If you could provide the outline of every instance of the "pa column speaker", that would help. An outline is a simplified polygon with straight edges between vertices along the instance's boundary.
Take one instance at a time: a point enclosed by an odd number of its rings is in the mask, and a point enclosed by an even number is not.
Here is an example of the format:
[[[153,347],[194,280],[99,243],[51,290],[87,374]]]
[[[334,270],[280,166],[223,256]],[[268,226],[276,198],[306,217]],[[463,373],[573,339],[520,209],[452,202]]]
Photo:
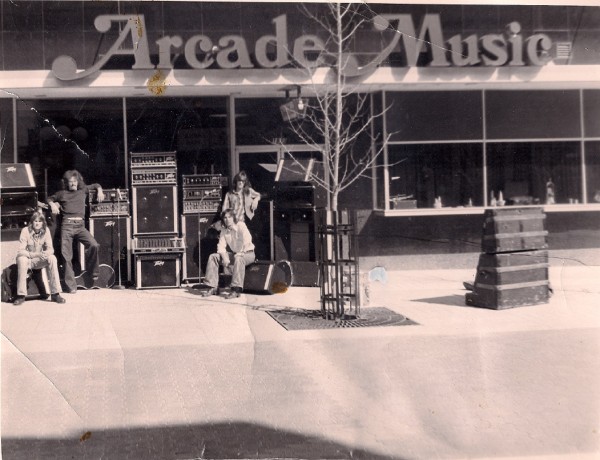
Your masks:
[[[184,240],[185,247],[185,251],[183,255],[182,280],[198,280],[204,272],[206,267],[206,263],[210,254],[216,251],[219,233],[211,227],[217,216],[216,214],[210,214],[198,213],[200,214],[182,215],[181,218],[182,236]]]
[[[119,276],[119,262],[120,260],[121,281],[131,281],[131,254],[130,250],[131,232],[131,218],[126,216],[104,217],[91,217],[89,223],[89,231],[100,245],[99,254],[99,263],[108,265],[113,268],[117,281]]]
[[[155,234],[170,234],[179,232],[177,206],[177,186],[173,185],[137,185],[132,187],[133,231],[134,235]]]

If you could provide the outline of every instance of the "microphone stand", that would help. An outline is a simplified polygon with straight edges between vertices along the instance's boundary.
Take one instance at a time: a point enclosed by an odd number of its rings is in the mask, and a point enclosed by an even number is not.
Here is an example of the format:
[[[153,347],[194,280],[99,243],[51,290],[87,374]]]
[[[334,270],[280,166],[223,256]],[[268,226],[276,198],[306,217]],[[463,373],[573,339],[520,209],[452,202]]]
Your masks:
[[[121,273],[121,250],[122,252],[120,233],[120,204],[121,192],[117,187],[117,232],[118,252],[117,250],[118,258],[118,285],[113,285],[112,289],[126,289],[122,284]]]

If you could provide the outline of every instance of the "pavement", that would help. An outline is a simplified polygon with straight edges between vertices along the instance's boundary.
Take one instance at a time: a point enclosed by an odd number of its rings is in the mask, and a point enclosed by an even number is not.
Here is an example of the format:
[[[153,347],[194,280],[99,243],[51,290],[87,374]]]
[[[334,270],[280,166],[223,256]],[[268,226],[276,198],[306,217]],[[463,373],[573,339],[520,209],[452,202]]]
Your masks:
[[[190,289],[120,290],[79,291],[62,304],[31,300],[20,306],[1,304],[1,401],[2,459],[208,459],[212,458],[375,459],[556,458],[599,459],[600,450],[600,266],[552,266],[549,273],[554,292],[549,303],[497,311],[465,306],[462,282],[473,278],[473,270],[442,270],[381,272],[369,282],[363,309],[382,305],[415,321],[416,325],[286,331],[266,311],[277,308],[320,309],[318,288],[293,287],[281,295],[242,295],[239,299],[203,298]]]

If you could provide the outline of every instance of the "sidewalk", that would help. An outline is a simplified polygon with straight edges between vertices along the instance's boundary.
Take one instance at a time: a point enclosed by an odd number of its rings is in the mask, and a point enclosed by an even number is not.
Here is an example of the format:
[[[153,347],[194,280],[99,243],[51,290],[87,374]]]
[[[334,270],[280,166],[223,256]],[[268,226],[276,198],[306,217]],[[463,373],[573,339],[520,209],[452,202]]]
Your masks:
[[[386,274],[387,281],[370,281],[368,307],[384,306],[419,323],[408,326],[286,331],[265,312],[276,307],[319,309],[319,289],[294,287],[286,293],[272,296],[244,295],[238,299],[203,298],[188,289],[80,291],[68,297],[65,305],[30,300],[20,307],[2,303],[2,458],[177,459],[206,458],[356,458],[374,459],[435,458],[597,458],[600,453],[600,267],[551,267],[551,280],[555,293],[549,304],[496,311],[465,306],[462,281],[472,279],[473,270],[399,271]]]

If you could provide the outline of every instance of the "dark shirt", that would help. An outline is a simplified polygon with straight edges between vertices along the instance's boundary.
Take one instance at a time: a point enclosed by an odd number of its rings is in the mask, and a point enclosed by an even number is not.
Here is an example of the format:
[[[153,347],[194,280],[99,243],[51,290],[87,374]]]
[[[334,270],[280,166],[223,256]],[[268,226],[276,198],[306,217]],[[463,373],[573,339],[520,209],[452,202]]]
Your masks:
[[[101,189],[100,184],[92,184],[84,187],[84,188],[73,191],[67,190],[62,190],[57,192],[48,198],[47,202],[55,202],[60,204],[63,218],[71,218],[76,217],[85,218],[85,207],[89,189]]]

